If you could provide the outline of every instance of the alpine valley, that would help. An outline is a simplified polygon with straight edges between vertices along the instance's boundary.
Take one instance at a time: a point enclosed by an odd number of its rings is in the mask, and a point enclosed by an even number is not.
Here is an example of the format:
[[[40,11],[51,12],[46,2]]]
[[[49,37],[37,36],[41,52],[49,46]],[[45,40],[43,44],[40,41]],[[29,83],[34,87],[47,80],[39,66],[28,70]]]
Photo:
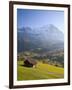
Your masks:
[[[51,24],[47,25],[41,27],[35,28],[28,27],[18,28],[17,31],[17,52],[18,56],[17,61],[17,80],[31,80],[48,79],[55,79],[64,78],[64,33],[59,30],[58,28]],[[30,64],[34,66],[34,65],[30,63],[34,62],[36,61],[36,63],[35,67],[30,67],[26,66],[26,64],[29,65],[30,65]]]

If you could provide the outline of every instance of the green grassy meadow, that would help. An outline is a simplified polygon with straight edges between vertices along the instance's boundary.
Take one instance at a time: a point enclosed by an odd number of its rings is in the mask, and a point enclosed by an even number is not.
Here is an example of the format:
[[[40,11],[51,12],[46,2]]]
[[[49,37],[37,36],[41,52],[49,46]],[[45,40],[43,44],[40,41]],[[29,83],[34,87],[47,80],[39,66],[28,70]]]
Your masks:
[[[60,79],[58,78],[64,78],[64,68],[60,67],[58,67],[51,65],[43,63],[39,61],[38,62],[35,68],[31,67],[27,67],[23,66],[23,61],[17,61],[17,80],[34,80],[47,79],[58,79],[56,78]]]

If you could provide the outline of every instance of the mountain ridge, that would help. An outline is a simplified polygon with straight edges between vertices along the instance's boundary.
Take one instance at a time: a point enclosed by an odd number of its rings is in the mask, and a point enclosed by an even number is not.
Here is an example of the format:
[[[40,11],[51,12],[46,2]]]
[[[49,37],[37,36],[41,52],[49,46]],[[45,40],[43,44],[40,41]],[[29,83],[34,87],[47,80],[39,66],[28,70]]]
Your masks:
[[[53,50],[51,49],[63,48],[64,44],[64,35],[58,28],[51,24],[49,25],[48,25],[37,28],[34,29],[33,27],[33,29],[29,27],[24,27],[20,29],[20,27],[17,31],[18,41],[17,40],[18,44],[18,52],[25,51],[25,50],[29,50],[39,48],[46,49],[50,50],[49,49]]]

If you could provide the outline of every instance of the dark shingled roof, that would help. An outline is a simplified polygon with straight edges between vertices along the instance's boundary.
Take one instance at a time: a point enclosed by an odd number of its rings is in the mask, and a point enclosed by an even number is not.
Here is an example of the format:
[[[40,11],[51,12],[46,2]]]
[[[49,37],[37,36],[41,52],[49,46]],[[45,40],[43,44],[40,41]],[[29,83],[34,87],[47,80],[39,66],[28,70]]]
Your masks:
[[[32,64],[35,65],[38,63],[34,60],[30,59],[26,59],[25,61],[27,61]]]

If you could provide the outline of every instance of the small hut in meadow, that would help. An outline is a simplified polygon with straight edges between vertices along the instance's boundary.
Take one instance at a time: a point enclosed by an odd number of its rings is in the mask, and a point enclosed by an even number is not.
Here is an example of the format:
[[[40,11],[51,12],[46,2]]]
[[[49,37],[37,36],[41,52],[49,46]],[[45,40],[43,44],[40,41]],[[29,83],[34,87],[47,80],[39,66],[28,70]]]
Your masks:
[[[29,58],[27,58],[26,60],[25,58],[24,65],[24,66],[29,67],[36,67],[37,62],[36,61]]]

